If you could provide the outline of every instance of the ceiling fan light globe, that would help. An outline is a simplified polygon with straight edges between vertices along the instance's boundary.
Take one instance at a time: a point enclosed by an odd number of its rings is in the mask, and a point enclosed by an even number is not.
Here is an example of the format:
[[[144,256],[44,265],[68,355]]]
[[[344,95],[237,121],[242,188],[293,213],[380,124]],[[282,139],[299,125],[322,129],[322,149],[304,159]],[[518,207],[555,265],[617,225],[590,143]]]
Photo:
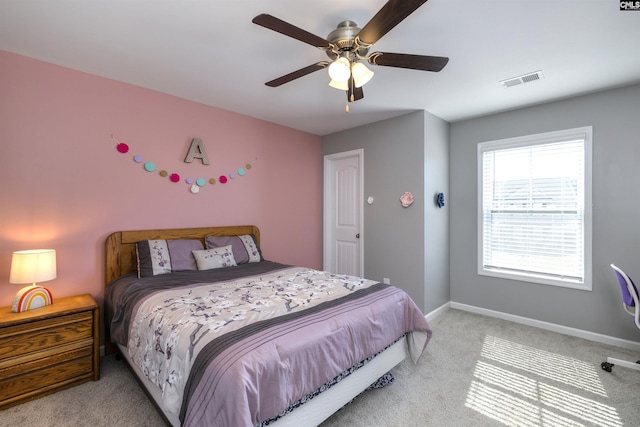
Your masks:
[[[359,88],[365,85],[369,81],[370,81],[374,74],[374,72],[369,69],[361,62],[356,62],[358,63],[353,64],[351,71],[355,83],[355,87]]]
[[[334,80],[332,80],[329,82],[329,86],[339,90],[345,91],[348,90],[348,83],[347,81],[343,82],[338,82]]]
[[[330,64],[328,70],[329,75],[331,79],[337,82],[347,82],[351,74],[350,66],[348,58],[340,57]]]

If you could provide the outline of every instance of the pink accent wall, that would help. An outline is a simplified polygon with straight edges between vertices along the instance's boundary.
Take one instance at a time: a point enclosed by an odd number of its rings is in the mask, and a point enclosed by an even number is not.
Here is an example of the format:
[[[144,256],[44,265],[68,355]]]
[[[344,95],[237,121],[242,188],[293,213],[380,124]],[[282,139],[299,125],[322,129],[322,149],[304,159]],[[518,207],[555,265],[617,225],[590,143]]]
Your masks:
[[[89,292],[102,304],[104,267],[104,240],[110,233],[117,230],[255,224],[261,231],[263,253],[268,260],[317,268],[321,267],[322,162],[320,137],[238,114],[6,52],[0,51],[0,306],[9,306],[20,285],[8,284],[12,251],[25,249],[52,248],[57,250],[58,279],[43,284],[57,297]],[[206,184],[198,194],[192,194],[184,180],[188,177],[208,179],[233,172],[247,163],[253,163],[250,170],[225,184]],[[194,137],[202,139],[211,165],[204,165],[197,159],[192,163],[183,162]],[[157,172],[147,172],[131,158],[136,154],[158,166]],[[174,183],[158,175],[160,169],[181,174],[182,182]],[[120,154],[110,134],[130,146],[130,153]]]

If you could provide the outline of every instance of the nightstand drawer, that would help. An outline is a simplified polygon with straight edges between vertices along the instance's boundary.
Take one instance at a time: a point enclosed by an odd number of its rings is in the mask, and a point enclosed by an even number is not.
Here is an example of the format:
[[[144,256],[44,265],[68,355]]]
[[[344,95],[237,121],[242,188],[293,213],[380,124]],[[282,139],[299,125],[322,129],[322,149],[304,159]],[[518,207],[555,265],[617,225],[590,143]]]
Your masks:
[[[52,388],[57,388],[69,384],[90,379],[93,369],[93,349],[91,343],[85,347],[69,351],[45,358],[13,366],[0,369],[0,404],[9,404],[16,398],[23,399],[31,394],[42,393]]]
[[[0,339],[0,368],[4,360],[26,356],[45,350],[49,350],[67,345],[73,342],[91,339],[93,335],[93,318],[91,312],[82,312],[45,320],[5,328]]]
[[[58,298],[53,304],[19,313],[12,312],[11,307],[0,307],[0,410],[88,381],[95,381],[99,379],[99,307],[90,294]]]

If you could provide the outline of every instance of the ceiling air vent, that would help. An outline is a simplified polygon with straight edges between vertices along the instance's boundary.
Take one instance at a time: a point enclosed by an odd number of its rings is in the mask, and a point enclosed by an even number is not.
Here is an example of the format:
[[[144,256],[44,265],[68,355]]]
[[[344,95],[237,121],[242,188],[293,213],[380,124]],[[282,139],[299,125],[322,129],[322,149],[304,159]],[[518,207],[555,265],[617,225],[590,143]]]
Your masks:
[[[545,78],[541,70],[534,72],[530,73],[516,77],[500,81],[500,84],[506,87],[510,87],[542,79]]]

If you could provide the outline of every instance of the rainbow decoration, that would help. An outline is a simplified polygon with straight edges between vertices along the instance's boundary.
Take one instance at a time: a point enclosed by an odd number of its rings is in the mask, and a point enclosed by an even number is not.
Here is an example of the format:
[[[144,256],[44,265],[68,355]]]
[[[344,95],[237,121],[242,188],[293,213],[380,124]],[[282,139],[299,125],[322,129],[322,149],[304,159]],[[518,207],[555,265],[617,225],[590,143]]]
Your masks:
[[[12,312],[17,312],[15,313],[24,312],[33,309],[43,307],[52,304],[53,301],[51,292],[46,288],[39,286],[28,286],[21,289],[14,298],[12,306]]]
[[[252,163],[247,163],[242,167],[240,167],[236,170],[228,174],[224,174],[217,177],[211,177],[207,180],[201,177],[195,179],[191,177],[187,177],[184,181],[189,187],[189,191],[193,194],[198,194],[201,188],[208,183],[212,185],[217,183],[222,184],[229,182],[228,179],[233,179],[244,176],[252,167]],[[155,172],[159,168],[151,161],[144,161],[141,155],[134,155],[132,160],[136,163],[141,164],[146,172]],[[173,183],[177,183],[181,181],[181,176],[177,173],[172,173],[163,169],[158,172],[159,176],[166,178]],[[112,133],[110,137],[116,144],[116,150],[122,154],[128,154],[130,149],[127,143],[118,141]]]

